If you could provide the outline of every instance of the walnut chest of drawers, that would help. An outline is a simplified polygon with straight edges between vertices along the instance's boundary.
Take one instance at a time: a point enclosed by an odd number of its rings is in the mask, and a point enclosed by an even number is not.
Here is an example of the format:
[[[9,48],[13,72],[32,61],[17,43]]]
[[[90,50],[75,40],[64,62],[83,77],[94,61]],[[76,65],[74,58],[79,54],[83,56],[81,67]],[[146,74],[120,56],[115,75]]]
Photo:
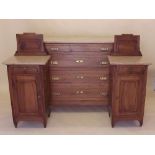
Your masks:
[[[115,35],[114,42],[110,43],[100,42],[74,42],[43,42],[43,35],[39,35],[34,33],[25,33],[23,34],[17,34],[17,50],[15,54],[16,56],[4,63],[8,66],[8,74],[10,91],[14,125],[17,126],[18,121],[29,120],[31,121],[36,120],[41,121],[46,128],[47,115],[49,115],[52,107],[57,106],[104,106],[108,107],[108,110],[111,117],[111,125],[114,126],[117,121],[125,120],[138,120],[142,127],[143,121],[145,100],[146,90],[147,70],[149,63],[143,58],[140,49],[140,36],[129,34]]]
[[[109,105],[109,63],[107,57],[113,49],[113,43],[45,43],[45,48],[47,52],[51,55],[51,59],[49,67],[50,67],[50,74],[51,102],[50,104],[54,106],[63,105],[102,105]]]

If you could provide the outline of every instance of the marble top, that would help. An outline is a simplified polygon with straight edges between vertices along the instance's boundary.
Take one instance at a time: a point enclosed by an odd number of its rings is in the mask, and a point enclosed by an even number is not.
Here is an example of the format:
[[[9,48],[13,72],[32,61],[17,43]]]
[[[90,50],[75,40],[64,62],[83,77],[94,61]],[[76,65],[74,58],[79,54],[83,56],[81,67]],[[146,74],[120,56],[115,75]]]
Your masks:
[[[3,62],[3,64],[8,65],[44,65],[46,64],[50,57],[51,56],[13,56],[7,59],[7,60]]]
[[[147,59],[142,56],[108,56],[109,61],[111,65],[151,65],[151,64]]]
[[[107,36],[109,37],[44,37],[44,42],[47,43],[52,43],[50,42],[55,43],[109,43],[114,42],[114,39],[115,38],[111,37]]]

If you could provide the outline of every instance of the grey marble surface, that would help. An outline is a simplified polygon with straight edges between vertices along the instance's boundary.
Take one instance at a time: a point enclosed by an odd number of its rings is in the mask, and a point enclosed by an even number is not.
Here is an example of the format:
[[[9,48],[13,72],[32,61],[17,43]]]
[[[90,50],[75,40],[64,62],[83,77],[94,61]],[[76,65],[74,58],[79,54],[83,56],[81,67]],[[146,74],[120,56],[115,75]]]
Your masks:
[[[151,65],[151,62],[146,58],[142,56],[108,56],[109,61],[111,65]]]
[[[45,65],[49,59],[51,57],[49,56],[13,56],[9,58],[3,62],[3,64],[8,65],[13,65],[11,64],[16,65]]]

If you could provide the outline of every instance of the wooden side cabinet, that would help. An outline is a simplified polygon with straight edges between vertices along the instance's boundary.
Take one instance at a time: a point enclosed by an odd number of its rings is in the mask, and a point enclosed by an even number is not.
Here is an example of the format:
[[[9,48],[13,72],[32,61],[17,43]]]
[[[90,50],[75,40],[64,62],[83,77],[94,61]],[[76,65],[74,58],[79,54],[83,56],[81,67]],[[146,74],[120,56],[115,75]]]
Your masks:
[[[143,123],[144,110],[145,100],[146,90],[147,70],[147,65],[113,65],[110,67],[111,77],[111,123],[112,127],[113,127],[116,121],[125,120],[138,120],[140,124],[141,127]]]
[[[48,85],[46,84],[48,81],[46,72],[47,73],[48,73],[47,69],[48,69],[46,65],[8,65],[7,70],[8,68],[8,75],[10,91],[11,101],[13,120],[13,121],[16,128],[19,121],[40,121],[43,123],[44,127],[46,127],[48,111],[48,105],[47,103],[49,99],[48,94]]]

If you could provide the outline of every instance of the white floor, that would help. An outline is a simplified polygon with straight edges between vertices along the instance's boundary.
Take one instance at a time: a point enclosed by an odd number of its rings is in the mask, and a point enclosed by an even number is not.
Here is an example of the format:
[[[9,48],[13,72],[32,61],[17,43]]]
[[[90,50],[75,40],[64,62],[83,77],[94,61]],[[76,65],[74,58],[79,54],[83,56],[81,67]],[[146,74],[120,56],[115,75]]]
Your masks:
[[[48,118],[47,128],[43,128],[42,124],[37,122],[21,122],[18,124],[18,128],[14,128],[14,126],[12,120],[11,109],[10,104],[9,93],[6,91],[1,91],[0,94],[0,134],[56,134],[110,134],[155,134],[155,91],[153,91],[153,89],[151,85],[151,81],[148,82],[147,91],[145,111],[144,122],[142,127],[139,127],[137,121],[122,122],[118,122],[114,128],[111,128],[110,119],[105,109],[100,109],[96,107],[94,108],[83,108],[85,109],[79,108],[61,108],[53,110],[49,119]]]

